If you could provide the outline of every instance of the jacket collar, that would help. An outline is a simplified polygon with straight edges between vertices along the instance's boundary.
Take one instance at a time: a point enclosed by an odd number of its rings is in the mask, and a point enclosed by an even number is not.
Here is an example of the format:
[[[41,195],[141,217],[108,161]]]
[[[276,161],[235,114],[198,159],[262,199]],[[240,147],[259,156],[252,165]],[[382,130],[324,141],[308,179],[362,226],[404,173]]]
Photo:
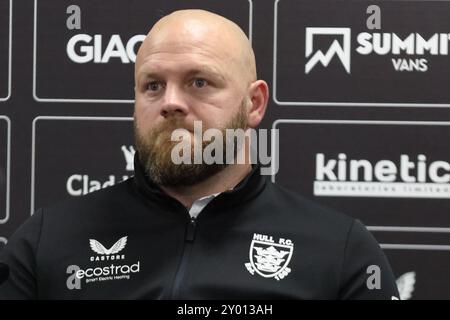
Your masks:
[[[266,184],[266,178],[260,174],[260,164],[252,165],[252,169],[248,175],[233,189],[228,191],[223,192],[215,198],[213,202],[217,205],[225,207],[238,205],[255,197],[263,190]],[[134,159],[134,182],[138,190],[146,197],[153,201],[168,204],[179,203],[177,200],[168,195],[146,175],[145,171],[139,159],[138,151],[137,153],[136,151]]]

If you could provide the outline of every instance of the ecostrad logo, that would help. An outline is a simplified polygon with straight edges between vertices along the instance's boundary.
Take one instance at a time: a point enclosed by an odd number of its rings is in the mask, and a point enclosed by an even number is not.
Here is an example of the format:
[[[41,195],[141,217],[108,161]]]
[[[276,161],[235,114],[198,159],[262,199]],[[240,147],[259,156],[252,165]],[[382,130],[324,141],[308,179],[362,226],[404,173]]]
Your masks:
[[[79,290],[83,287],[81,285],[83,279],[85,284],[98,283],[107,281],[130,280],[132,276],[140,273],[140,261],[138,261],[133,264],[117,264],[117,260],[124,260],[126,255],[122,253],[126,248],[128,236],[124,236],[115,242],[109,250],[101,243],[94,239],[89,239],[89,246],[96,256],[91,256],[89,260],[95,264],[83,269],[77,265],[69,265],[66,269],[67,276],[66,285],[69,290]],[[102,265],[105,260],[109,265]]]
[[[426,154],[411,155],[402,153],[396,160],[382,159],[378,160],[360,159],[353,159],[344,153],[340,153],[336,156],[328,156],[323,153],[316,153],[315,158],[315,167],[314,196],[352,197],[406,198],[450,198],[450,162],[440,160],[428,162]]]

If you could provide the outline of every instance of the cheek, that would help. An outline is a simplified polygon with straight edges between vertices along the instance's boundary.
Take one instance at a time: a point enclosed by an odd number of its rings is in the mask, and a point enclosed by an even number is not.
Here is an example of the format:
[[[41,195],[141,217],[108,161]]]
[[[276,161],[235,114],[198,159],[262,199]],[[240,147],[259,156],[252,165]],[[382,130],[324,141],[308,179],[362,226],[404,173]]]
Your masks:
[[[143,127],[148,127],[155,123],[157,119],[160,114],[157,107],[152,105],[149,105],[145,100],[141,99],[136,99],[134,113],[135,120],[138,126]]]
[[[136,109],[134,117],[135,125],[135,129],[140,136],[145,137],[149,133],[154,122],[152,121],[147,120],[145,116]]]
[[[236,117],[239,112],[241,108],[241,101],[237,102],[238,101],[234,101],[229,103],[228,103],[225,108],[217,110],[212,121],[214,121],[215,126],[221,128],[223,128],[229,125],[232,120]]]
[[[208,103],[198,104],[196,108],[193,108],[193,110],[197,119],[202,120],[204,128],[220,128],[227,124],[232,117],[236,114],[239,109],[241,101],[232,96],[227,95],[227,96],[221,98],[213,101],[208,101]]]
[[[226,111],[224,114],[223,110],[215,109],[206,109],[201,112],[197,113],[194,121],[201,121],[203,130],[210,128],[220,128],[222,123],[224,119],[224,117],[227,117]]]

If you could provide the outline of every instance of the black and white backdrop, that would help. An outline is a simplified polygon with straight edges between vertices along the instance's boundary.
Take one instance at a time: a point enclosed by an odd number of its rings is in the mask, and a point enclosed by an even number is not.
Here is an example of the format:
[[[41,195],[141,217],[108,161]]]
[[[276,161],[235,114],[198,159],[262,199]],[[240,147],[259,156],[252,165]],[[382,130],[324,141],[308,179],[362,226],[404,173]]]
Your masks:
[[[311,199],[360,219],[376,237],[390,260],[404,299],[450,299],[450,147],[450,91],[448,87],[450,76],[450,1],[280,0],[153,0],[58,0],[0,0],[0,248],[18,227],[35,209],[66,198],[75,197],[112,185],[133,174],[132,155],[134,151],[132,128],[133,100],[133,65],[139,44],[153,23],[168,12],[183,8],[203,8],[223,15],[239,24],[251,39],[257,58],[259,77],[267,81],[271,89],[269,107],[262,128],[279,129],[279,142],[271,147],[279,151],[279,172],[271,179]]]

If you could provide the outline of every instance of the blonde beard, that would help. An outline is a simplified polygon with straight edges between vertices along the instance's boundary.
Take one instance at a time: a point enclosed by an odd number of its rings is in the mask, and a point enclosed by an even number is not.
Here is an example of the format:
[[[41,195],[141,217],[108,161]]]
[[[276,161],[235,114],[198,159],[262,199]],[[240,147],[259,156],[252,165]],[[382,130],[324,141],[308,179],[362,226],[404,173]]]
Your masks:
[[[173,163],[171,155],[172,149],[180,142],[176,141],[171,141],[171,135],[174,130],[183,128],[193,132],[193,126],[189,127],[185,124],[183,118],[175,117],[171,117],[150,130],[144,138],[140,133],[134,120],[135,142],[140,161],[148,177],[155,183],[159,185],[168,187],[179,186],[187,186],[194,185],[210,177],[224,169],[227,165],[226,162],[209,164],[203,163],[199,164],[195,164],[193,159],[191,159],[191,164],[182,163],[178,164]],[[227,125],[222,128],[218,128],[222,133],[225,138],[225,129],[246,129],[247,121],[247,117],[245,101],[242,101],[239,109]],[[202,141],[202,150],[203,150],[213,141]],[[191,154],[192,158],[194,154],[193,150],[194,146],[191,143]],[[223,150],[226,150],[226,142],[224,138],[224,146]],[[202,129],[204,132],[207,128]]]

